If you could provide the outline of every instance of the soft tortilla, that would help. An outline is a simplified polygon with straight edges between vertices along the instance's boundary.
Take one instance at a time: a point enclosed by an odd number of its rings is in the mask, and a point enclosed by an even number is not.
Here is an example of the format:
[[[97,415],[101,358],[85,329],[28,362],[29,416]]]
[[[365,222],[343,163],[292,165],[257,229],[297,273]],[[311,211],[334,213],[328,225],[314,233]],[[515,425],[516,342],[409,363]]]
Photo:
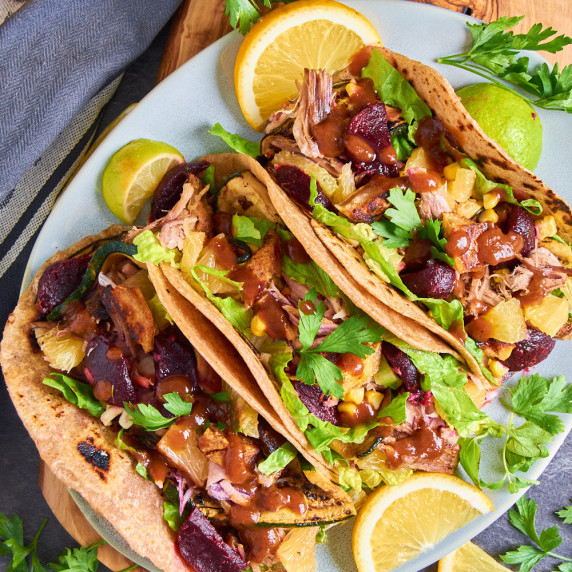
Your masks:
[[[395,292],[396,307],[394,300],[390,300],[391,306],[371,295],[361,284],[360,280],[353,280],[345,264],[339,262],[320,241],[300,207],[285,194],[274,182],[266,170],[252,157],[235,153],[205,156],[203,159],[215,166],[215,175],[218,181],[223,181],[234,172],[250,171],[267,187],[269,200],[287,226],[300,242],[313,261],[325,271],[339,288],[360,308],[381,325],[416,349],[441,353],[457,354],[437,336],[419,325],[419,313],[434,327],[435,323],[428,319],[419,308],[415,307],[414,316],[410,317],[400,311],[399,305],[403,305],[401,297]],[[348,245],[354,259],[355,255],[352,247]]]
[[[57,261],[65,259],[96,242],[115,236],[124,231],[124,227],[114,226],[97,235],[88,237],[52,257],[42,267],[8,319],[0,349],[0,361],[9,393],[26,428],[35,442],[41,456],[59,480],[82,496],[94,510],[108,521],[136,553],[152,561],[156,566],[170,572],[186,571],[190,568],[180,557],[174,546],[175,535],[163,519],[163,499],[156,485],[140,477],[134,469],[134,458],[117,447],[117,434],[88,413],[65,400],[61,393],[43,384],[41,380],[53,370],[30,338],[31,324],[39,317],[35,302],[39,279],[46,267]],[[184,334],[224,380],[278,431],[289,439],[312,462],[316,461],[302,445],[294,440],[266,400],[245,364],[225,337],[171,287],[157,267],[149,266],[150,278],[162,303]],[[352,504],[347,494],[322,477],[323,489],[336,496],[340,503]]]
[[[477,161],[485,174],[494,181],[522,189],[542,204],[545,212],[555,217],[560,235],[566,240],[572,240],[572,216],[569,205],[544,184],[538,177],[517,163],[495,142],[486,136],[480,127],[464,108],[449,82],[431,67],[391,51],[386,48],[379,49],[391,65],[398,69],[414,88],[419,95],[432,109],[466,152]],[[354,289],[360,288],[367,291],[386,306],[394,310],[406,318],[416,322],[445,341],[463,357],[474,374],[478,375],[486,386],[492,386],[483,376],[478,362],[457,337],[439,326],[419,307],[373,273],[351,244],[314,219],[309,220],[315,234],[349,273],[353,279]],[[307,226],[308,216],[277,184],[267,173],[264,179],[269,189],[269,194],[278,212],[284,219],[288,218],[288,225],[306,247],[311,240],[308,231],[303,228]],[[346,290],[346,294],[352,298],[352,290]]]
[[[280,212],[288,227],[292,221],[297,229],[292,229],[315,262],[328,273],[337,285],[359,306],[385,327],[415,347],[431,351],[454,353],[448,346],[417,323],[404,317],[381,302],[364,289],[357,286],[343,267],[322,244],[315,235],[308,221],[303,215],[293,216],[290,211],[285,209]],[[189,284],[180,271],[162,263],[161,269],[167,279],[181,294],[228,338],[242,357],[271,405],[277,412],[282,422],[295,443],[302,443],[308,457],[316,465],[324,467],[331,472],[332,468],[325,462],[322,456],[316,453],[304,434],[299,428],[281,398],[279,382],[271,377],[261,360],[260,353],[233,327],[219,309]],[[219,184],[232,174],[237,172],[250,171],[262,182],[267,183],[269,176],[261,165],[250,157],[234,153],[203,157],[215,168],[215,184]],[[296,212],[299,208],[292,204],[292,212]]]
[[[534,174],[519,164],[507,154],[505,150],[487,136],[478,124],[465,109],[450,83],[431,67],[391,51],[386,48],[379,49],[389,63],[397,69],[409,82],[420,96],[429,106],[460,145],[462,149],[478,163],[485,175],[495,182],[502,183],[527,192],[531,197],[541,203],[545,213],[555,217],[559,234],[566,242],[572,242],[572,213],[570,205],[549,188]]]
[[[48,260],[20,299],[15,311],[9,316],[1,345],[0,360],[8,389],[18,413],[36,444],[41,456],[59,480],[82,496],[96,512],[105,517],[136,553],[149,559],[161,568],[171,571],[187,571],[188,567],[175,550],[173,533],[163,519],[163,501],[156,485],[142,478],[135,472],[133,460],[128,454],[117,447],[115,432],[104,426],[99,420],[65,400],[61,393],[42,384],[42,379],[52,371],[42,354],[31,342],[31,323],[39,317],[35,302],[39,279],[44,269],[51,263],[62,260],[98,240],[116,235],[124,229],[115,225],[96,236],[90,236]]]

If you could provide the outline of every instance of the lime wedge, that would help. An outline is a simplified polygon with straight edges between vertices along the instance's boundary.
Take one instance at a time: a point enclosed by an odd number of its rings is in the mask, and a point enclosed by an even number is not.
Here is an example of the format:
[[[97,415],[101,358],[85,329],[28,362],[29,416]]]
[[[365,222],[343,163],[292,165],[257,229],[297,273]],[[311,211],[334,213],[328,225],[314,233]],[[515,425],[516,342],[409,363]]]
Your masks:
[[[146,201],[151,197],[164,174],[177,165],[184,162],[184,158],[178,150],[166,143],[144,139],[139,139],[130,142],[117,151],[111,158],[104,170],[102,177],[102,194],[107,205],[114,215],[126,224],[132,224]]]
[[[499,144],[510,156],[527,169],[534,170],[538,164],[541,155],[542,145],[542,127],[540,119],[535,111],[525,100],[511,92],[495,84],[487,83],[479,83],[461,88],[457,92],[463,104],[469,113],[479,124],[485,133]]]

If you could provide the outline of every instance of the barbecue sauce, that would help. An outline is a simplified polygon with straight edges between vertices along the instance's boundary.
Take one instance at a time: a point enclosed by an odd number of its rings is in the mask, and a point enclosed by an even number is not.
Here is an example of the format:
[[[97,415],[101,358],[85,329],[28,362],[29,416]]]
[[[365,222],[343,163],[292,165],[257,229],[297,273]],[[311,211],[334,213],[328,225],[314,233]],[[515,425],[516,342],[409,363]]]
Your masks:
[[[416,431],[411,435],[397,440],[390,448],[386,448],[386,453],[387,457],[386,464],[391,469],[398,469],[403,463],[403,457],[410,457],[421,461],[439,458],[443,454],[444,443],[442,438],[430,427],[424,424]]]

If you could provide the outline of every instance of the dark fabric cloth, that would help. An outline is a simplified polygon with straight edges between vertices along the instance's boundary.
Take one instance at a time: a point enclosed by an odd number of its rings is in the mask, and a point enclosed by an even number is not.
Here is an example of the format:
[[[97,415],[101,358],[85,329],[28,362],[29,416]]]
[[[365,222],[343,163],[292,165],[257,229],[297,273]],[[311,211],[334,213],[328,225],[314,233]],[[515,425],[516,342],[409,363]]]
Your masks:
[[[125,67],[144,52],[178,7],[180,0],[81,0],[30,0],[0,25],[0,174],[0,315],[0,329],[17,301],[22,276],[35,239],[57,196],[93,139],[102,109],[116,90]]]

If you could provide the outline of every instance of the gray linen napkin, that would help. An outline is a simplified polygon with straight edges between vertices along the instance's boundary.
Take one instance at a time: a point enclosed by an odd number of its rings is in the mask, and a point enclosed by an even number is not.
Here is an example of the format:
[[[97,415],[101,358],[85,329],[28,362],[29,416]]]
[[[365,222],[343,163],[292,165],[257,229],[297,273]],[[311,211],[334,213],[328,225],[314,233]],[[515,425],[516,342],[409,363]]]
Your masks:
[[[0,0],[0,293],[0,331],[16,302],[21,278],[33,243],[59,192],[92,140],[101,110],[114,93],[125,67],[145,50],[179,5],[179,0]]]

